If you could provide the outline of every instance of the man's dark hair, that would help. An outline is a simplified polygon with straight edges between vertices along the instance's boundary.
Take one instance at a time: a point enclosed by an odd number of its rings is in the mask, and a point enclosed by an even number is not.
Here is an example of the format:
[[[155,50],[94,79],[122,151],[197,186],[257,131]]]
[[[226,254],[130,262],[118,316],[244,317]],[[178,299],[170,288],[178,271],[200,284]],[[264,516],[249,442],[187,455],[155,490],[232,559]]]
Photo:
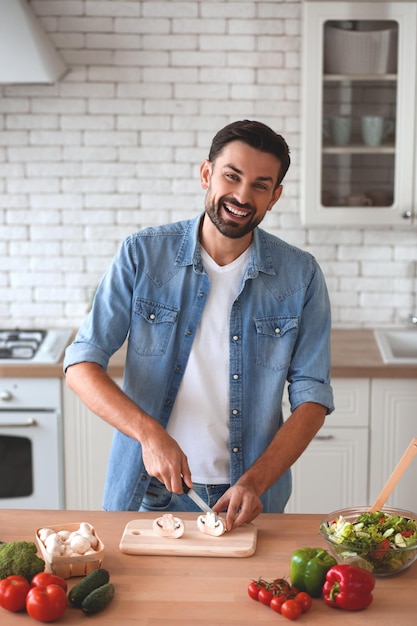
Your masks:
[[[208,158],[209,161],[214,162],[217,157],[226,145],[233,141],[241,141],[256,149],[273,155],[280,160],[281,165],[276,187],[280,184],[284,177],[290,165],[289,147],[283,137],[275,132],[269,127],[261,122],[248,120],[244,120],[231,123],[227,125],[222,129],[217,132],[213,139]]]

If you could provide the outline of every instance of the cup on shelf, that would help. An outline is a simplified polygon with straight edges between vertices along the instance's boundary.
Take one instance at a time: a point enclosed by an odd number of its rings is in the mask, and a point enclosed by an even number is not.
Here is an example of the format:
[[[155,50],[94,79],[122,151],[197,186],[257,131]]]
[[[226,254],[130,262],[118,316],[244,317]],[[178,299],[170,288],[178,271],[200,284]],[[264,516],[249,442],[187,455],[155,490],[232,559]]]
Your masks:
[[[330,138],[333,144],[337,146],[341,146],[348,145],[350,141],[351,137],[352,129],[352,119],[348,116],[334,116],[329,118],[329,130]]]
[[[362,138],[365,145],[373,147],[377,147],[381,144],[383,139],[393,132],[394,128],[394,124],[392,120],[388,120],[381,116],[374,115],[372,116],[361,116],[361,124]]]

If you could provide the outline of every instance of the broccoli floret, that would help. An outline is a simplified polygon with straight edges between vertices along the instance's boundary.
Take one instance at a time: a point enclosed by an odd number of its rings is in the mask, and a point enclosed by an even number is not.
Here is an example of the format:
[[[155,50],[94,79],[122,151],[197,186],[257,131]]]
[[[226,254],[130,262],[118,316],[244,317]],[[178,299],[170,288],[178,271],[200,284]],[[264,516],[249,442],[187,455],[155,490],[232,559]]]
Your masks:
[[[44,571],[45,565],[45,561],[41,558],[37,556],[37,548],[34,542],[16,541],[0,545],[0,580],[11,575],[18,575],[24,577],[30,582],[37,573]]]

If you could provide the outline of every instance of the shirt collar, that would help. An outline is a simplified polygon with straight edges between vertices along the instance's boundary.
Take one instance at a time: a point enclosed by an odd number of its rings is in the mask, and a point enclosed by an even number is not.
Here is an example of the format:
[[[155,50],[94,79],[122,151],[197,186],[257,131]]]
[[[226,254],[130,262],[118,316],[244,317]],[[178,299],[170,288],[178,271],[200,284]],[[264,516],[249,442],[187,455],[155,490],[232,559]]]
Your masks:
[[[203,265],[201,255],[201,246],[199,240],[199,236],[200,224],[204,214],[202,214],[188,221],[186,229],[176,259],[176,264],[182,266],[193,265],[195,270],[199,273],[203,273]],[[254,231],[251,253],[246,273],[248,278],[255,278],[260,271],[267,274],[275,274],[275,270],[273,266],[271,253],[269,246],[269,238],[267,232],[257,227]]]

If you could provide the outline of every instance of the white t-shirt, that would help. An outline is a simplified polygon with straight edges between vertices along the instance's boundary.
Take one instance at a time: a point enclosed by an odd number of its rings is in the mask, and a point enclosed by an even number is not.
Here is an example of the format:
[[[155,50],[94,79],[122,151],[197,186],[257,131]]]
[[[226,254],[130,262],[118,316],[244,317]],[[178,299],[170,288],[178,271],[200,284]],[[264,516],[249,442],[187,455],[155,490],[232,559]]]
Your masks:
[[[194,482],[206,484],[226,484],[230,483],[229,436],[229,321],[231,308],[239,292],[242,279],[250,254],[250,247],[230,264],[219,266],[202,248],[202,258],[204,267],[210,279],[210,291],[194,341],[190,355],[167,428],[168,433],[177,441],[186,455]]]

